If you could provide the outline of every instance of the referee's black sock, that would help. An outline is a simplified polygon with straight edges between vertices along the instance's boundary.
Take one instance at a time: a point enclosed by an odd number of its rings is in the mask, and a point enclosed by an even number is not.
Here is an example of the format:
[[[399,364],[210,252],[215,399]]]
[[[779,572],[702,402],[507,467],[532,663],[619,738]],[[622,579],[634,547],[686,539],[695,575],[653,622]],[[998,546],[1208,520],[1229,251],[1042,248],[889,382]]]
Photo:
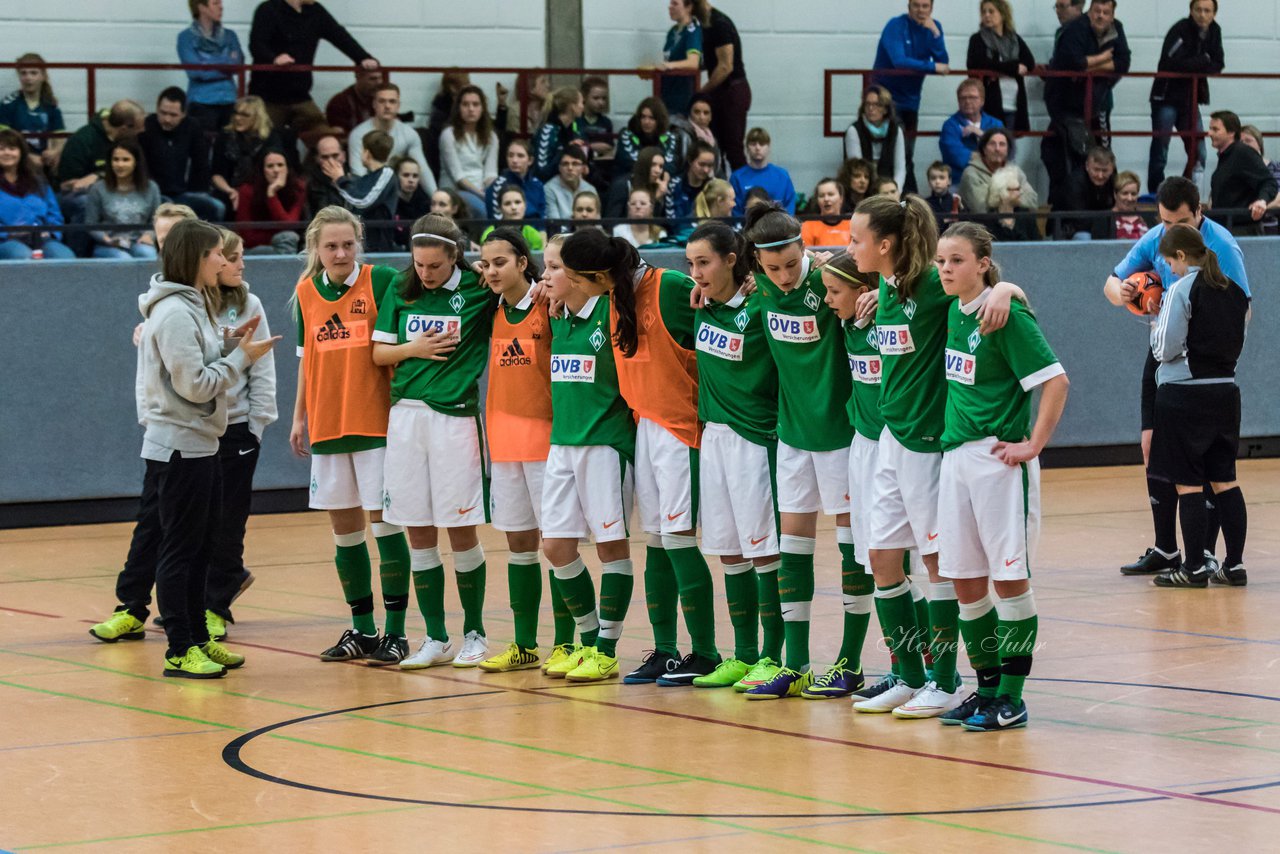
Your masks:
[[[1177,553],[1177,529],[1179,496],[1173,483],[1147,476],[1147,484],[1152,513],[1155,536],[1155,547],[1167,556]]]
[[[1217,494],[1215,498],[1226,548],[1226,555],[1223,566],[1229,568],[1241,565],[1247,530],[1247,511],[1241,488],[1235,487]]]
[[[1179,505],[1179,513],[1183,542],[1183,564],[1187,572],[1199,571],[1205,562],[1204,550],[1206,527],[1206,502],[1202,492],[1178,495]]]
[[[1205,497],[1207,513],[1206,520],[1206,532],[1205,547],[1209,554],[1216,554],[1219,533],[1221,528],[1220,517],[1215,496],[1210,485],[1206,483],[1202,491]]]

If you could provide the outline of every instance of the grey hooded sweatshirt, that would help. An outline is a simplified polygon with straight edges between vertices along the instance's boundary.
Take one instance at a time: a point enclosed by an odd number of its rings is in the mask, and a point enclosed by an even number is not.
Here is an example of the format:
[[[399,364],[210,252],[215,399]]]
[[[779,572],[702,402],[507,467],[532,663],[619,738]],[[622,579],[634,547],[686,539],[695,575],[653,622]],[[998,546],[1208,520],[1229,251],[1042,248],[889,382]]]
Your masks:
[[[158,274],[153,277],[149,291],[138,299],[145,322],[139,347],[135,389],[139,419],[145,430],[141,457],[167,463],[175,450],[188,459],[215,455],[227,424],[227,402],[225,392],[233,387],[250,366],[247,355],[237,347],[224,357],[222,336],[210,320],[203,297],[195,287],[166,281]]]
[[[266,427],[277,420],[276,383],[273,353],[269,350],[263,357],[253,364],[227,392],[228,424],[248,423],[250,431],[260,442]],[[267,340],[271,335],[266,316],[258,297],[249,292],[249,285],[245,283],[246,308],[241,312],[228,306],[217,317],[219,332],[225,338],[254,316],[260,317],[260,323],[254,335],[254,340]]]

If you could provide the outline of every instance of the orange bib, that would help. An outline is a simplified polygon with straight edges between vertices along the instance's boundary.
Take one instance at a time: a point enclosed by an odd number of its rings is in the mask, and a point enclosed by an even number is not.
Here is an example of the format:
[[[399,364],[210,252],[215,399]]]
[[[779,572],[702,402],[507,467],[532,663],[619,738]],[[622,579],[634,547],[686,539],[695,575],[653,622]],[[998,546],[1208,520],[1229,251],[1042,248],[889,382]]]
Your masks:
[[[495,462],[530,462],[546,460],[549,453],[552,417],[550,375],[551,335],[546,305],[535,305],[518,324],[510,324],[502,307],[495,314],[491,343],[486,409],[486,429],[491,459]]]

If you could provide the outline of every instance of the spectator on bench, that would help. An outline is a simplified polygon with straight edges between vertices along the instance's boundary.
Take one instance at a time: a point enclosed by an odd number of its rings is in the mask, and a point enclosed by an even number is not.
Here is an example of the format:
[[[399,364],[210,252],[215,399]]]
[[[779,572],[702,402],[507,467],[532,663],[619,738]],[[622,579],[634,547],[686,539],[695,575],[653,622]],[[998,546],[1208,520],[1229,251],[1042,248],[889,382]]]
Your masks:
[[[940,234],[951,223],[957,221],[957,214],[963,207],[962,201],[959,195],[953,191],[952,171],[949,165],[941,161],[935,161],[928,168],[926,173],[930,194],[925,200],[933,211]]]
[[[282,151],[268,149],[259,153],[251,179],[237,189],[239,201],[236,219],[238,223],[261,222],[298,223],[303,219],[306,192],[301,182],[291,175],[289,162]],[[298,251],[299,237],[297,231],[267,228],[239,226],[236,231],[242,236],[247,254],[294,254]]]
[[[641,149],[629,175],[619,175],[613,180],[605,210],[606,215],[611,218],[625,218],[631,190],[637,187],[647,187],[660,210],[665,210],[668,196],[673,178],[666,170],[666,158],[661,148],[654,146],[648,146]]]
[[[337,93],[327,102],[325,112],[327,122],[335,131],[348,134],[357,126],[373,117],[375,112],[374,99],[377,88],[384,80],[382,70],[378,68],[370,69],[357,67],[355,71],[355,83]]]
[[[527,208],[527,216],[532,220],[541,220],[546,214],[546,200],[543,182],[531,173],[532,161],[532,148],[527,140],[517,139],[511,141],[507,148],[506,157],[507,168],[486,190],[487,217],[495,219],[500,217],[499,193],[508,186],[519,186],[524,191]]]
[[[19,88],[0,100],[0,125],[25,133],[40,134],[65,131],[64,121],[45,68],[45,60],[37,53],[27,53],[17,58]],[[56,169],[62,149],[67,140],[63,137],[43,137],[31,136],[26,139],[30,157],[37,169]]]
[[[366,250],[374,252],[394,250],[394,228],[387,226],[369,226],[370,221],[389,220],[393,218],[399,191],[399,184],[394,171],[387,165],[393,154],[393,141],[391,136],[382,130],[370,130],[362,138],[361,163],[363,174],[351,176],[338,179],[334,184],[343,196],[346,207],[366,221]],[[425,186],[427,175],[424,171],[421,181]]]
[[[1123,171],[1115,176],[1115,204],[1113,208],[1114,235],[1117,240],[1135,241],[1142,237],[1149,229],[1152,223],[1137,210],[1137,203],[1141,190],[1141,180],[1135,171]]]
[[[66,223],[83,223],[88,190],[106,175],[109,152],[117,141],[132,140],[141,132],[146,111],[135,101],[122,100],[92,117],[89,123],[72,134],[63,148],[57,171],[60,193],[59,199]],[[68,234],[68,243],[81,254],[90,248],[82,235]]]
[[[232,66],[244,64],[245,57],[236,32],[222,26],[223,0],[187,0],[193,21],[191,26],[181,31],[177,38],[177,53],[183,65]],[[236,73],[209,67],[205,69],[187,69],[188,86],[186,94],[189,117],[206,133],[214,133],[230,121],[237,95]]]
[[[499,218],[503,225],[509,225],[513,228],[518,228],[522,236],[532,250],[541,251],[545,244],[545,235],[534,226],[526,221],[527,208],[524,193],[520,187],[512,185],[505,188],[500,198],[501,214]],[[490,225],[479,235],[481,243],[495,230],[495,226]]]
[[[612,234],[625,240],[637,249],[657,243],[666,238],[667,233],[660,225],[653,223],[630,222],[630,220],[651,220],[659,214],[655,211],[653,196],[646,187],[639,186],[632,189],[628,200],[627,211],[627,222],[618,223],[614,226]]]
[[[374,116],[356,126],[347,139],[349,168],[353,176],[360,177],[366,174],[366,168],[362,162],[363,139],[373,130],[384,132],[392,141],[391,157],[408,156],[423,164],[426,159],[419,136],[413,128],[398,118],[401,103],[399,87],[395,83],[386,82],[378,85],[374,97]],[[424,170],[422,181],[428,192],[434,192],[437,186],[435,176],[428,170]]]
[[[730,180],[738,197],[745,200],[749,190],[759,186],[769,193],[769,197],[779,202],[789,214],[794,215],[796,202],[794,186],[787,170],[769,162],[771,147],[771,137],[765,128],[756,127],[748,131],[746,138],[748,163],[734,172]],[[741,215],[746,209],[735,212]]]
[[[687,163],[689,150],[695,141],[699,140],[711,146],[716,152],[715,177],[728,180],[732,171],[727,157],[711,129],[713,114],[709,97],[702,93],[695,93],[690,102],[687,116],[672,117],[671,126],[675,150],[673,161],[677,163]]]
[[[877,176],[876,166],[870,161],[859,157],[847,158],[842,164],[836,176],[844,191],[845,203],[844,213],[850,214],[859,202],[869,194],[870,188]]]
[[[404,157],[392,162],[392,167],[395,172],[398,184],[398,192],[393,219],[402,224],[395,227],[395,243],[398,248],[406,248],[410,246],[411,226],[418,218],[431,212],[431,197],[421,185],[422,165],[410,158]]]
[[[169,87],[159,94],[155,113],[145,119],[143,132],[138,139],[153,177],[166,201],[189,205],[200,218],[209,221],[223,221],[226,211],[225,205],[207,193],[210,183],[210,154],[203,128],[186,114],[186,94],[179,87]]]
[[[956,96],[959,110],[945,121],[940,132],[939,143],[942,159],[950,168],[958,183],[959,177],[968,165],[982,135],[990,129],[1003,126],[1003,122],[984,111],[984,91],[981,81],[974,78],[967,78],[958,85]]]
[[[676,135],[670,132],[669,117],[665,107],[660,99],[650,97],[642,100],[629,120],[626,128],[620,133],[614,165],[615,179],[632,171],[642,148],[657,147],[662,150],[666,161],[666,171],[675,174],[676,170]]]
[[[1002,214],[1024,214],[1020,216],[1004,216],[984,222],[995,240],[1004,242],[1019,241],[1037,241],[1042,239],[1034,218],[1026,215],[1033,210],[1022,203],[1022,181],[1026,178],[1016,166],[1005,166],[993,173],[988,188],[987,207],[990,211]]]
[[[0,260],[29,260],[34,250],[40,250],[46,258],[64,259],[75,258],[75,253],[61,241],[61,232],[53,228],[63,224],[62,214],[52,189],[32,159],[25,139],[13,129],[3,128],[0,132],[0,226],[50,226],[49,231],[0,233]]]
[[[576,193],[585,192],[599,196],[595,188],[583,179],[587,166],[587,155],[584,149],[577,145],[570,145],[561,153],[559,161],[558,174],[545,185],[547,208],[547,218],[551,220],[565,220],[573,218]]]
[[[835,178],[825,177],[818,182],[814,189],[808,212],[818,214],[820,218],[807,220],[802,224],[801,237],[805,246],[816,247],[846,246],[850,239],[850,219],[842,213],[844,202],[843,188]]]
[[[682,230],[683,225],[677,221],[693,217],[696,199],[707,183],[713,176],[717,158],[717,153],[714,148],[699,140],[689,149],[689,157],[684,173],[670,179],[663,202],[662,213],[670,222],[671,227],[677,231]],[[649,198],[651,202],[655,200],[655,195],[650,191]],[[628,206],[629,215],[631,211],[630,205],[633,197],[629,197]],[[633,194],[636,188],[632,187]]]
[[[844,155],[846,159],[861,159],[875,165],[875,174],[891,176],[901,184],[906,179],[906,143],[889,90],[883,86],[874,85],[867,88],[863,93],[857,117],[847,130],[844,139]]]
[[[238,188],[252,180],[259,155],[265,150],[287,151],[280,132],[274,128],[262,99],[256,96],[247,96],[236,101],[230,123],[224,127],[215,140],[213,153],[211,183],[218,196],[234,210],[239,209]]]
[[[583,78],[579,88],[583,98],[584,110],[579,122],[584,133],[588,148],[594,160],[613,159],[615,146],[613,123],[608,114],[609,102],[609,90],[607,80],[603,77],[592,75]]]
[[[986,132],[979,141],[978,150],[973,155],[961,178],[959,193],[966,210],[976,213],[987,212],[990,180],[995,171],[1007,165],[1015,169],[1021,177],[1020,183],[1021,193],[1020,203],[1031,209],[1038,208],[1038,197],[1023,171],[1012,163],[1014,144],[1012,132],[1005,128],[995,128]]]
[[[344,145],[332,134],[320,138],[308,153],[302,167],[302,176],[306,187],[307,211],[318,211],[329,206],[345,207],[344,199],[335,185],[336,181],[351,173],[346,167],[346,157]]]
[[[1225,225],[1237,236],[1257,235],[1262,233],[1260,223],[1268,206],[1277,196],[1277,181],[1255,149],[1241,142],[1242,125],[1238,116],[1229,110],[1212,113],[1208,132],[1209,140],[1218,153],[1218,164],[1211,178],[1211,200],[1214,208],[1225,210],[1248,208],[1247,218],[1239,214],[1215,215],[1214,219]]]
[[[1241,129],[1241,141],[1258,152],[1273,177],[1280,183],[1280,162],[1269,159],[1265,155],[1263,134],[1255,125],[1244,125]],[[1280,208],[1280,193],[1268,203],[1268,212],[1261,223],[1265,234],[1275,234],[1279,229],[1275,211]]]
[[[728,181],[714,177],[707,184],[697,198],[695,205],[695,214],[700,224],[707,219],[727,219],[732,217],[736,202],[735,193],[732,186]]]
[[[540,179],[549,184],[558,171],[561,153],[569,146],[579,147],[585,152],[585,133],[578,121],[584,110],[582,94],[577,89],[566,87],[557,90],[548,98],[545,119],[534,135],[534,172]]]
[[[1086,240],[1091,239],[1110,239],[1114,219],[1110,214],[1115,205],[1115,195],[1114,182],[1117,169],[1115,156],[1108,148],[1094,147],[1087,152],[1084,170],[1069,177],[1066,194],[1066,210],[1099,212],[1097,216],[1058,220],[1058,239]]]
[[[103,180],[90,187],[86,197],[85,224],[130,225],[150,222],[162,201],[158,185],[148,177],[145,157],[135,138],[122,138],[114,143],[108,153],[108,168]],[[90,231],[94,246],[92,254],[94,258],[119,259],[154,259],[158,256],[154,234],[148,230],[103,230]]]
[[[439,182],[442,186],[454,189],[467,201],[471,209],[471,218],[482,219],[486,217],[485,191],[497,178],[498,139],[483,90],[475,86],[467,86],[460,91],[455,101],[449,125],[440,134],[439,141],[442,169]]]

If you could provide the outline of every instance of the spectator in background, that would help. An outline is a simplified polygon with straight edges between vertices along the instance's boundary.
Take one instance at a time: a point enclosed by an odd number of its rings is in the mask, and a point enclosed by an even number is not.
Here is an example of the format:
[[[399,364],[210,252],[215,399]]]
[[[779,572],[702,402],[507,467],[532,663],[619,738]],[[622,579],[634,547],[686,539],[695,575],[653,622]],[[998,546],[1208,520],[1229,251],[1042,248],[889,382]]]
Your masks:
[[[667,33],[660,63],[657,68],[662,71],[698,71],[701,64],[703,41],[701,19],[708,14],[706,0],[668,0],[668,15],[674,23]],[[660,79],[660,96],[670,116],[683,115],[687,113],[689,103],[699,81],[696,72],[693,76],[677,75],[663,75]]]
[[[373,117],[375,111],[374,98],[377,88],[384,80],[383,72],[380,68],[368,69],[359,66],[355,70],[355,83],[337,93],[327,102],[325,110],[326,121],[336,132],[348,133],[357,126]]]
[[[427,126],[418,130],[426,157],[428,170],[436,175],[440,174],[442,165],[440,160],[439,137],[449,122],[458,93],[465,87],[471,85],[469,73],[458,69],[443,72],[439,89],[429,105]],[[499,112],[505,109],[500,85]]]
[[[168,232],[179,222],[186,219],[193,220],[199,219],[189,206],[172,203],[162,203],[155,211],[152,218],[152,230],[155,236],[155,244],[158,252],[163,252]],[[139,324],[135,333],[140,335],[142,324]]]
[[[986,113],[1018,132],[1030,130],[1025,81],[1025,75],[1035,67],[1034,55],[1015,29],[1012,10],[1007,0],[983,0],[980,4],[980,30],[970,37],[966,63],[969,71],[989,71],[994,75],[982,78]]]
[[[1191,78],[1158,78],[1153,79],[1150,97],[1153,133],[1148,164],[1148,189],[1154,193],[1164,178],[1171,131],[1202,133],[1203,128],[1200,113],[1200,105],[1209,103],[1209,84],[1207,80],[1196,80],[1194,97]],[[1156,71],[1200,74],[1220,74],[1225,66],[1221,29],[1215,20],[1219,0],[1191,0],[1189,16],[1172,25],[1164,40]],[[1205,139],[1188,136],[1182,140],[1188,156],[1183,176],[1198,181],[1197,175],[1203,172],[1206,156]]]
[[[995,171],[987,189],[986,208],[992,212],[1002,214],[1022,214],[1018,216],[1003,216],[984,222],[995,240],[1004,242],[1021,241],[1037,241],[1042,239],[1034,218],[1028,215],[1033,209],[1023,204],[1021,196],[1024,177],[1015,166],[1007,166]]]
[[[662,150],[654,145],[641,149],[630,174],[619,176],[614,179],[605,208],[605,214],[611,218],[621,218],[625,216],[630,193],[634,188],[641,187],[649,189],[651,196],[661,210],[665,208],[672,177],[666,170],[666,159]]]
[[[566,87],[556,90],[549,98],[545,112],[546,118],[534,136],[534,172],[545,184],[554,178],[558,170],[562,152],[569,146],[577,147],[586,155],[584,133],[579,120],[584,110],[583,96],[577,89]]]
[[[57,176],[60,191],[59,200],[65,221],[69,223],[84,223],[88,191],[106,175],[110,151],[115,143],[134,139],[141,132],[146,112],[136,101],[121,100],[92,117],[87,125],[79,129],[67,140],[58,161]],[[80,255],[87,255],[92,247],[85,233],[68,232],[64,241]]]
[[[772,203],[773,199],[769,195],[767,191],[762,187],[757,186],[752,188],[747,193],[742,207],[744,211],[749,211],[754,207],[763,204]]]
[[[421,185],[422,165],[410,158],[405,157],[393,162],[392,167],[395,172],[398,184],[398,194],[394,210],[394,218],[398,224],[395,228],[395,243],[398,248],[406,248],[410,246],[411,226],[419,217],[431,212],[432,199]]]
[[[504,225],[508,224],[519,229],[522,236],[531,250],[541,251],[545,244],[545,235],[534,226],[526,221],[527,209],[524,191],[520,187],[512,185],[503,189],[500,198],[500,219]],[[490,225],[479,235],[481,244],[495,230],[495,226]]]
[[[590,153],[596,161],[613,159],[615,149],[613,123],[608,114],[609,104],[609,90],[607,80],[603,77],[591,75],[584,78],[579,86],[583,99],[584,109],[579,121]]]
[[[1123,171],[1116,175],[1114,184],[1115,196],[1115,204],[1113,210],[1114,235],[1117,240],[1136,241],[1149,230],[1151,224],[1137,209],[1138,198],[1141,193],[1141,180],[1135,171]]]
[[[736,196],[745,199],[751,189],[759,187],[768,192],[770,198],[780,203],[789,214],[794,215],[796,202],[795,191],[790,175],[785,169],[769,162],[772,138],[764,128],[756,127],[748,131],[746,138],[748,163],[733,173],[731,180]],[[735,212],[740,215],[745,214],[745,208]]]
[[[45,68],[45,62],[39,54],[27,53],[17,58],[19,88],[0,100],[0,124],[31,136],[26,139],[29,155],[37,169],[55,170],[66,139],[62,137],[45,137],[33,135],[65,131],[65,124]]]
[[[375,129],[365,133],[362,138],[361,164],[364,174],[351,176],[337,180],[335,185],[343,196],[347,208],[366,221],[365,248],[371,252],[390,251],[395,248],[393,227],[384,226],[370,226],[368,222],[391,220],[394,216],[399,190],[399,184],[395,172],[388,164],[394,154],[394,140],[384,131]],[[427,187],[427,173],[420,177],[420,183]]]
[[[264,0],[255,10],[250,35],[250,48],[253,64],[285,67],[293,65],[313,65],[319,41],[324,38],[364,69],[377,69],[378,63],[332,16],[324,6],[314,0]],[[332,130],[327,127],[325,115],[311,98],[312,72],[280,71],[252,72],[248,92],[262,98],[275,128],[291,128],[308,145]]]
[[[1115,177],[1117,170],[1115,155],[1108,148],[1094,147],[1086,154],[1085,169],[1069,177],[1066,195],[1066,209],[1072,211],[1088,211],[1099,212],[1098,216],[1060,219],[1056,230],[1058,239],[1086,240],[1091,239],[1110,239],[1114,218],[1109,214],[1115,208]]]
[[[844,191],[844,213],[851,213],[858,203],[867,196],[872,184],[878,175],[875,165],[870,161],[859,157],[847,158],[842,164],[837,174],[837,180],[841,185]]]
[[[374,116],[354,128],[347,139],[349,168],[354,176],[359,177],[367,174],[361,155],[364,137],[375,129],[388,135],[392,141],[391,157],[409,156],[421,163],[427,161],[418,135],[412,127],[398,119],[400,104],[400,90],[396,84],[387,82],[378,85],[374,98]],[[428,171],[423,174],[423,184],[430,191],[434,191],[436,184],[434,176]]]
[[[531,219],[540,221],[546,214],[546,200],[543,182],[531,173],[532,162],[532,150],[528,140],[511,140],[506,153],[507,168],[486,190],[487,214],[489,218],[500,218],[500,210],[499,193],[508,186],[519,186],[524,192],[526,203],[526,215]]]
[[[26,260],[31,258],[34,250],[42,251],[45,258],[64,259],[75,258],[75,253],[61,241],[61,232],[52,227],[63,225],[62,215],[52,189],[32,159],[25,139],[14,129],[0,129],[0,226],[51,226],[48,231],[0,233],[0,260]]]
[[[302,168],[303,179],[306,186],[307,211],[315,212],[329,206],[345,207],[345,201],[335,185],[338,180],[349,174],[346,165],[346,156],[343,144],[332,134],[320,138],[309,152]]]
[[[940,234],[950,224],[958,220],[957,215],[963,207],[961,197],[953,191],[952,170],[946,162],[936,161],[928,167],[926,175],[931,194],[925,200],[933,211]]]
[[[483,219],[486,215],[484,192],[498,177],[497,159],[498,140],[483,91],[474,85],[462,88],[454,102],[454,107],[449,126],[442,131],[439,141],[442,168],[440,185],[457,190],[470,205],[472,219]]]
[[[636,162],[642,148],[657,147],[663,151],[667,171],[676,172],[676,137],[670,131],[669,116],[661,99],[650,97],[642,100],[628,122],[627,128],[620,134],[614,164],[615,176],[627,174]]]
[[[745,71],[741,41],[735,25],[727,15],[706,2],[707,13],[699,22],[703,29],[703,64],[708,76],[699,91],[709,97],[712,109],[712,130],[728,160],[731,170],[741,168],[746,162],[743,145],[752,98],[751,90]]]
[[[1280,182],[1280,163],[1266,158],[1262,133],[1255,125],[1244,125],[1241,129],[1241,142],[1258,152],[1274,179]],[[1267,234],[1273,234],[1277,232],[1277,218],[1274,211],[1280,208],[1280,193],[1268,203],[1268,212],[1262,221],[1263,231]]]
[[[873,83],[888,88],[904,133],[906,178],[899,186],[906,192],[914,193],[916,189],[913,156],[924,74],[949,74],[949,58],[941,25],[933,18],[933,0],[908,0],[908,12],[890,20],[883,29],[876,52],[873,68],[915,72],[910,74],[876,75],[872,77]]]
[[[237,223],[257,222],[298,223],[303,219],[306,190],[290,173],[289,161],[281,150],[269,149],[260,152],[255,158],[255,167],[252,177],[238,188]],[[247,254],[293,254],[297,252],[299,240],[296,231],[239,225],[236,229],[243,239]]]
[[[697,141],[690,150],[686,168],[682,174],[670,179],[662,209],[665,216],[670,221],[673,229],[681,230],[682,226],[678,221],[689,219],[694,216],[696,199],[713,176],[716,162],[716,150],[702,141]],[[636,189],[649,189],[633,187],[628,204],[630,213],[630,201]],[[651,202],[655,199],[654,194],[650,191],[647,195]]]
[[[203,128],[186,114],[186,94],[179,87],[168,87],[158,97],[155,113],[145,118],[143,133],[137,138],[151,172],[165,200],[187,205],[196,211],[198,218],[210,221],[222,221],[226,213],[225,205],[207,192],[210,186],[210,153]]]
[[[238,188],[252,180],[255,172],[254,165],[261,152],[267,149],[281,151],[287,150],[280,133],[274,128],[262,99],[256,96],[247,96],[236,101],[230,123],[224,127],[215,140],[213,152],[211,185],[232,210],[238,209]]]
[[[1242,126],[1239,117],[1231,111],[1218,111],[1211,114],[1208,135],[1210,142],[1218,153],[1218,162],[1210,181],[1212,207],[1217,210],[1248,209],[1247,219],[1239,214],[1210,214],[1215,220],[1225,225],[1237,236],[1261,235],[1260,223],[1270,203],[1276,198],[1278,190],[1277,181],[1257,150],[1241,141]]]
[[[472,231],[476,230],[474,225],[467,223],[469,216],[469,208],[465,201],[454,191],[450,189],[438,189],[431,196],[431,213],[442,215],[454,221],[464,233],[467,245],[458,247],[464,251],[470,251],[475,248],[472,244]]]
[[[108,152],[109,167],[102,181],[95,183],[86,194],[85,224],[132,225],[150,222],[161,201],[159,188],[148,176],[145,158],[135,138],[130,137],[117,140]],[[152,259],[157,257],[154,234],[148,230],[103,230],[90,231],[94,246],[92,254],[94,258],[119,259],[137,258]]]
[[[576,225],[568,230],[575,231],[585,228],[592,228],[604,231],[603,227],[599,224],[602,218],[600,202],[597,192],[588,183],[584,188],[575,194],[572,200],[572,220],[577,223],[581,223],[585,225]]]
[[[984,111],[984,90],[981,81],[974,78],[967,78],[958,85],[957,92],[958,111],[945,121],[940,132],[939,145],[943,160],[950,168],[957,179],[970,162],[972,155],[977,149],[979,140],[985,132],[993,128],[1003,126],[1003,122]]]
[[[630,193],[627,206],[627,222],[618,223],[613,229],[612,234],[625,240],[637,249],[657,243],[666,238],[667,232],[659,225],[652,223],[630,222],[641,220],[651,220],[656,216],[654,200],[649,190],[644,187],[636,187]]]
[[[959,191],[965,210],[976,213],[987,212],[990,181],[996,171],[1006,166],[1016,170],[1020,177],[1020,203],[1034,210],[1038,204],[1038,198],[1023,171],[1011,162],[1014,148],[1012,132],[1005,128],[995,128],[986,132],[979,141],[978,151],[974,153],[961,178]]]
[[[1059,25],[1054,35],[1055,46],[1062,32],[1063,28],[1072,21],[1084,14],[1084,6],[1085,0],[1055,0],[1054,7],[1055,13],[1058,19]]]
[[[906,180],[907,168],[906,141],[889,90],[883,86],[873,85],[864,90],[857,117],[847,130],[844,139],[844,152],[846,160],[856,158],[875,164],[877,174],[893,176],[900,184]]]
[[[902,196],[901,189],[897,183],[892,177],[884,176],[878,178],[875,184],[875,191],[874,195],[881,195],[890,197],[896,201],[900,201]]]
[[[689,150],[695,141],[700,141],[709,145],[716,151],[716,165],[714,171],[716,177],[727,180],[731,173],[728,160],[711,130],[713,113],[709,98],[704,93],[695,93],[690,102],[687,116],[679,116],[672,119],[671,130],[675,144],[675,155],[672,162],[687,163]]]
[[[843,188],[835,178],[825,177],[816,184],[807,212],[819,215],[817,219],[810,219],[802,222],[801,237],[805,246],[818,247],[847,246],[850,239],[850,219],[843,214],[844,200]]]
[[[177,52],[180,62],[185,65],[214,66],[232,66],[244,64],[245,57],[237,35],[233,30],[223,27],[223,0],[187,0],[193,21],[191,26],[181,31],[177,38]],[[187,69],[188,86],[186,96],[190,118],[202,131],[211,134],[229,122],[237,96],[236,72],[212,68],[205,69]]]
[[[695,215],[700,222],[710,218],[721,219],[727,219],[733,216],[736,200],[734,189],[728,181],[714,177],[707,184],[697,198],[695,205]]]
[[[572,144],[564,149],[560,156],[557,175],[545,184],[545,190],[547,206],[546,211],[547,218],[551,220],[566,220],[572,218],[576,195],[581,192],[587,192],[599,196],[594,187],[583,180],[587,164],[587,153],[580,145]]]

